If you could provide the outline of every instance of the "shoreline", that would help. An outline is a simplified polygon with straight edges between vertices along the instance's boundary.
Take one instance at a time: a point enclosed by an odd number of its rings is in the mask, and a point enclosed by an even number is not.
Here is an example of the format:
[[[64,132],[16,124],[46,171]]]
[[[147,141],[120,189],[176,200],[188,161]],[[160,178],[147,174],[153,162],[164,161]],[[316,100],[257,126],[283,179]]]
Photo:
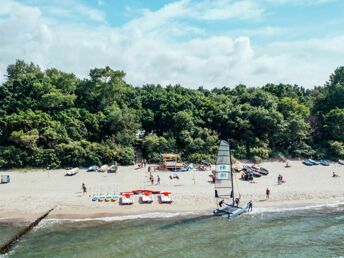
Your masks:
[[[112,212],[104,213],[89,212],[85,210],[83,214],[64,213],[56,214],[53,212],[43,221],[73,222],[81,222],[96,221],[109,222],[122,221],[144,219],[165,219],[195,217],[208,216],[212,216],[212,210],[208,210],[170,211],[154,210],[147,212],[138,211],[131,213],[110,213]],[[271,203],[267,206],[256,206],[252,212],[244,214],[244,216],[251,215],[275,213],[296,211],[319,210],[328,208],[333,209],[342,206],[344,207],[344,198],[335,198],[326,201],[316,200],[305,200],[294,202],[284,202],[281,204]],[[29,223],[37,217],[32,214],[25,216],[14,217],[15,213],[4,213],[0,212],[0,224],[6,224]]]
[[[119,167],[118,172],[114,174],[87,172],[83,170],[73,177],[64,177],[66,171],[61,169],[48,171],[40,169],[34,170],[12,170],[0,171],[0,175],[8,174],[12,177],[10,184],[0,184],[0,222],[11,220],[31,221],[52,207],[57,207],[48,217],[48,219],[99,219],[109,217],[138,216],[145,216],[145,214],[164,214],[189,213],[209,215],[216,206],[214,195],[214,185],[209,182],[211,171],[196,171],[179,173],[180,180],[168,179],[172,172],[157,171],[152,173],[155,178],[158,174],[162,180],[160,185],[150,185],[148,167],[141,169],[137,169],[133,166],[128,167]],[[263,162],[261,166],[265,167],[270,171],[269,175],[254,179],[255,183],[239,180],[239,175],[235,173],[235,196],[241,195],[241,205],[246,204],[249,200],[253,201],[254,209],[261,211],[265,210],[298,209],[309,206],[329,206],[344,203],[344,166],[339,166],[333,163],[328,167],[319,166],[309,167],[303,165],[301,161],[293,160],[289,162],[292,168],[284,168],[284,162],[272,161]],[[152,204],[139,204],[137,195],[133,206],[121,206],[116,202],[92,202],[91,197],[95,194],[109,194],[129,191],[136,189],[146,189],[172,192],[173,203],[169,205],[157,203],[156,195]],[[277,185],[276,177],[281,173],[286,180],[285,184]],[[81,188],[81,183],[85,183],[88,188],[88,195],[82,195]],[[270,200],[265,200],[265,190],[268,186],[271,191]],[[337,178],[331,178],[333,170],[341,176]]]

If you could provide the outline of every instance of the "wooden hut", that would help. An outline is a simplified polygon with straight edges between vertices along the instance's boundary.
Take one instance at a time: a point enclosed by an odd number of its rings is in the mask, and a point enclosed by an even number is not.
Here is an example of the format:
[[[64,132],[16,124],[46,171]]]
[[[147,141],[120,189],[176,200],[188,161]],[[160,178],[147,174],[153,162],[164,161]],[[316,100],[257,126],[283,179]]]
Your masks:
[[[162,155],[163,159],[163,168],[166,169],[171,170],[175,170],[180,168],[184,166],[184,164],[180,162],[179,161],[181,157],[181,155],[180,154],[176,154],[166,153]]]

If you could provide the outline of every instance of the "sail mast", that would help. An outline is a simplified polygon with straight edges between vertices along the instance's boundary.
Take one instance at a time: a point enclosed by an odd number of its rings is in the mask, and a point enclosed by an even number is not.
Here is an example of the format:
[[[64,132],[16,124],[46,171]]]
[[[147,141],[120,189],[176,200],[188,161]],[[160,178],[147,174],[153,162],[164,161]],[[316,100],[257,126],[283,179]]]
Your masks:
[[[228,141],[229,153],[230,169],[231,181],[232,191],[231,189],[232,202],[233,207],[235,203],[234,190],[234,185],[233,176],[232,163],[231,148],[229,143],[229,139]]]

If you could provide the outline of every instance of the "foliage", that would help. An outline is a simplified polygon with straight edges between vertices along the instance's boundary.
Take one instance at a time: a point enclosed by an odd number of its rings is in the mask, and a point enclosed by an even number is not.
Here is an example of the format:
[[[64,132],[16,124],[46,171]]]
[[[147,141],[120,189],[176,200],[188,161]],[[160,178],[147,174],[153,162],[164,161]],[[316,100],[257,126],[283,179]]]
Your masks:
[[[113,70],[109,67],[92,69],[88,78],[81,80],[73,74],[65,73],[54,69],[42,70],[36,65],[18,61],[8,67],[6,80],[0,87],[0,167],[16,167],[33,166],[44,167],[81,166],[118,162],[126,165],[133,164],[135,157],[136,140],[135,135],[138,129],[146,131],[142,143],[143,157],[152,162],[161,162],[161,154],[165,152],[180,152],[184,161],[197,162],[214,159],[220,138],[230,141],[235,157],[242,159],[249,158],[259,161],[276,155],[292,157],[330,157],[334,159],[344,156],[344,67],[337,68],[323,87],[316,87],[310,91],[296,85],[280,84],[268,84],[260,88],[249,88],[244,85],[239,85],[233,88],[224,87],[211,90],[185,88],[179,85],[163,87],[159,85],[146,85],[135,88],[125,82],[125,72]]]

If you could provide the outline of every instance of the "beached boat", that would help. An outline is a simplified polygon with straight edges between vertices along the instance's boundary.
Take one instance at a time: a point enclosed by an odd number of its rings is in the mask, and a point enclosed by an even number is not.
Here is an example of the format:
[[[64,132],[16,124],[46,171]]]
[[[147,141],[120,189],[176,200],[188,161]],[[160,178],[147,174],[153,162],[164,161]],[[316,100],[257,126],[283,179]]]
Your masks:
[[[233,174],[231,164],[230,148],[229,143],[225,141],[221,141],[217,155],[215,175],[215,196],[217,203],[217,208],[212,211],[215,216],[226,216],[230,218],[240,215],[248,210],[248,206],[243,207],[239,207],[235,206],[235,195],[233,179]],[[251,172],[246,170],[248,173]]]
[[[117,164],[113,164],[115,165],[111,165],[108,170],[107,172],[110,173],[116,173],[118,168]]]
[[[95,165],[91,165],[93,166],[88,167],[87,172],[97,172],[99,170],[99,166]]]
[[[254,177],[261,177],[261,174],[252,169],[250,166],[244,166],[244,170],[249,174],[250,174]]]
[[[321,164],[317,161],[310,159],[307,160],[311,163],[313,164],[311,165],[318,165]]]
[[[269,174],[269,171],[266,169],[262,167],[256,166],[258,165],[254,165],[251,167],[255,172],[259,172],[258,173],[265,176]]]
[[[98,202],[102,202],[105,201],[106,196],[104,195],[102,195],[98,197],[97,200]]]
[[[140,203],[143,204],[149,204],[153,202],[153,200],[152,193],[148,191],[144,192],[143,193],[140,197]]]
[[[329,166],[330,165],[328,161],[326,160],[321,160],[319,161],[320,165],[325,166]]]
[[[313,166],[313,163],[308,160],[304,160],[303,163],[304,165],[309,166]]]
[[[107,172],[109,170],[109,166],[105,164],[106,165],[102,165],[98,170],[98,172]]]
[[[134,203],[133,194],[132,192],[128,192],[126,193],[122,193],[120,197],[120,205],[132,205]]]
[[[120,197],[119,195],[114,194],[111,199],[112,203],[113,202],[117,201]]]
[[[159,203],[162,204],[171,204],[173,202],[171,194],[171,192],[161,192],[161,194],[159,196]]]
[[[340,160],[339,158],[338,162],[339,164],[344,165],[344,160]]]
[[[77,174],[79,170],[79,168],[73,168],[73,169],[66,171],[68,172],[64,175],[67,176],[73,176]]]
[[[242,171],[244,172],[242,172],[241,177],[242,180],[249,181],[253,180],[254,174],[253,175],[253,170],[251,169],[247,166],[246,165],[246,169],[244,165],[244,167]]]
[[[190,165],[187,165],[181,168],[174,170],[174,172],[186,172],[194,170],[193,169],[193,164],[188,164]]]
[[[113,197],[112,195],[106,195],[105,198],[105,202],[111,202]]]
[[[213,215],[218,216],[227,216],[228,218],[232,218],[241,214],[248,211],[248,205],[243,207],[239,207],[235,206],[235,195],[233,177],[232,169],[231,164],[230,147],[229,143],[225,141],[221,141],[217,155],[215,175],[215,196],[217,204],[217,208],[213,210]]]

